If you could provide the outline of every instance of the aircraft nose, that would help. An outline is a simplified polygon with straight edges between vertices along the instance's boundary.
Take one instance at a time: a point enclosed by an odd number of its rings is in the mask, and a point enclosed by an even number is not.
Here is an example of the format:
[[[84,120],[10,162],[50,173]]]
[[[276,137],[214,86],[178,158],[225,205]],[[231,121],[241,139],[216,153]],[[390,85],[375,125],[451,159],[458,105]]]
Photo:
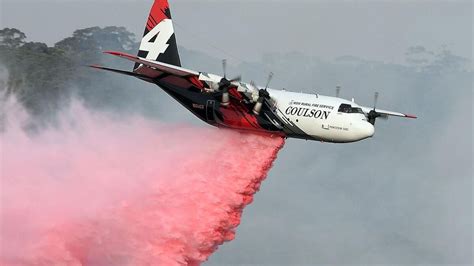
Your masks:
[[[368,122],[364,122],[362,125],[361,129],[363,133],[366,138],[371,137],[373,136],[375,132],[375,126]]]

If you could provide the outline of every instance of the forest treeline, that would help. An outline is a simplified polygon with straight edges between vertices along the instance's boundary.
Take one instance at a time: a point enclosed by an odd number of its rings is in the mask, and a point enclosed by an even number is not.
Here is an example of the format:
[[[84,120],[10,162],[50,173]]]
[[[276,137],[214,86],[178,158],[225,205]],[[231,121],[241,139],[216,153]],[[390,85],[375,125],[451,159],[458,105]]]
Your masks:
[[[102,55],[102,50],[106,49],[130,52],[137,49],[138,44],[135,40],[135,36],[122,27],[93,27],[75,31],[72,36],[59,41],[52,47],[40,42],[27,42],[27,36],[19,30],[14,28],[7,28],[0,30],[0,63],[7,71],[7,80],[3,82],[3,89],[7,95],[14,94],[18,100],[24,105],[31,114],[42,117],[54,112],[60,108],[62,104],[67,104],[73,92],[82,98],[87,98],[87,91],[100,87],[107,87],[101,74],[86,67],[92,63],[103,64],[105,59]]]

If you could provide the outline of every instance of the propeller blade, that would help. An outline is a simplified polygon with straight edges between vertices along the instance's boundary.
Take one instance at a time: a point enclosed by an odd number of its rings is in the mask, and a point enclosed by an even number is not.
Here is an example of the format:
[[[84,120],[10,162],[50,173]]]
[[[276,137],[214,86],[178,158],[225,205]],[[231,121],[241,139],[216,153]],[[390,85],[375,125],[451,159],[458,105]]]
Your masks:
[[[377,93],[376,91],[374,94],[374,108],[373,108],[375,111],[377,103],[379,95],[378,91]]]
[[[230,82],[240,82],[242,78],[242,76],[240,75],[230,80]]]
[[[272,72],[270,72],[268,78],[267,83],[265,89],[266,91],[273,77],[274,73]]]
[[[223,58],[222,63],[223,73],[223,77],[221,81],[219,83],[219,90],[221,90],[225,87],[231,86],[232,84],[230,83],[235,82],[240,82],[242,78],[241,75],[238,76],[230,80],[227,79],[227,60]]]
[[[336,86],[336,97],[339,97],[341,88],[340,86]]]
[[[223,70],[224,78],[226,78],[227,62],[227,60],[225,59],[222,60],[222,64]]]

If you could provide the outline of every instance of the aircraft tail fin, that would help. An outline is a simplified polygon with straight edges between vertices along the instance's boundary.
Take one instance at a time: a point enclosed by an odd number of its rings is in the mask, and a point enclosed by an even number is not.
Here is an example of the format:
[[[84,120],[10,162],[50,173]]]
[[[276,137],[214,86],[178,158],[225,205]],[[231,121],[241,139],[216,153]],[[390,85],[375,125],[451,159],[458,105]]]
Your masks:
[[[142,38],[138,54],[138,57],[144,58],[177,66],[181,66],[174,29],[171,16],[169,5],[167,0],[155,0],[150,12],[146,25],[143,38]],[[135,72],[141,65],[137,63],[134,67]]]

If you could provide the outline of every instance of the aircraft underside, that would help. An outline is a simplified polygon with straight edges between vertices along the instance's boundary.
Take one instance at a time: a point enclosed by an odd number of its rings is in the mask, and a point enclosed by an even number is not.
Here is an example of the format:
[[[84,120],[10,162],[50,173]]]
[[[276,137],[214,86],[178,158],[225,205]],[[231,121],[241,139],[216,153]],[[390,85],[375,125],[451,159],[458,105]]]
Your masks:
[[[253,104],[243,95],[235,89],[230,89],[229,92],[231,98],[230,103],[226,106],[221,105],[222,92],[207,92],[202,89],[188,83],[186,87],[181,87],[177,85],[176,79],[171,82],[167,82],[166,79],[156,79],[155,83],[190,111],[203,121],[211,125],[219,127],[225,127],[234,129],[256,131],[286,136],[284,124],[274,112],[278,109],[270,107],[266,102],[262,107],[260,114],[256,115],[252,112]],[[204,85],[198,81],[199,85]]]

